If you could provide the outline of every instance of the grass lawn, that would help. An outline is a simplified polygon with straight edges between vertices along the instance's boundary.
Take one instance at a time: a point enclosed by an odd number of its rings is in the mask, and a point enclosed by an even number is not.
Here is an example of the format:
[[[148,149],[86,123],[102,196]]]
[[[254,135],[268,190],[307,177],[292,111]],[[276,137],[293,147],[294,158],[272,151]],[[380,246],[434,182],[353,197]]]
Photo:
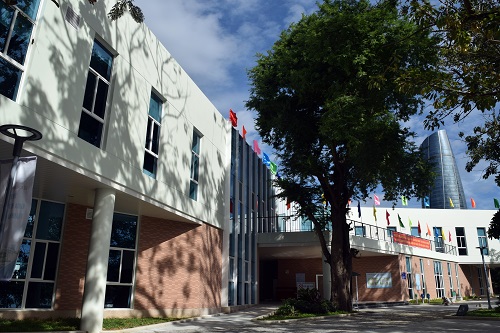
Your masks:
[[[498,309],[492,308],[494,309],[479,309],[467,312],[467,316],[487,317],[491,317],[498,318],[500,319],[500,312]]]
[[[14,320],[0,319],[0,332],[26,332],[59,331],[70,331],[79,330],[80,322],[80,318],[63,318],[61,319],[36,319]],[[179,320],[181,318],[108,318],[103,320],[103,330],[115,330],[135,327],[162,323]]]

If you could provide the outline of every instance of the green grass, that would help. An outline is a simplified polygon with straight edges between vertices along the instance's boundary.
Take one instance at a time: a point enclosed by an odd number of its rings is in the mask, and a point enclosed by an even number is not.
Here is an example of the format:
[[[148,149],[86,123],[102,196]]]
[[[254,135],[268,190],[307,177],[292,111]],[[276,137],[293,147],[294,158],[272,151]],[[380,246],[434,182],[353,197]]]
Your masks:
[[[479,309],[467,312],[467,316],[487,317],[489,317],[500,318],[500,308],[495,308],[491,309]]]
[[[60,319],[34,319],[14,320],[0,319],[0,332],[33,332],[56,331],[68,331],[79,330],[80,324],[80,318],[62,318]],[[103,330],[115,330],[162,323],[179,320],[179,318],[107,318],[103,320]]]
[[[315,317],[332,316],[342,314],[346,314],[349,312],[341,311],[337,311],[335,312],[331,312],[324,314],[320,314],[300,313],[298,312],[293,315],[286,316],[280,315],[271,315],[260,318],[258,319],[261,320],[277,320],[298,319]]]

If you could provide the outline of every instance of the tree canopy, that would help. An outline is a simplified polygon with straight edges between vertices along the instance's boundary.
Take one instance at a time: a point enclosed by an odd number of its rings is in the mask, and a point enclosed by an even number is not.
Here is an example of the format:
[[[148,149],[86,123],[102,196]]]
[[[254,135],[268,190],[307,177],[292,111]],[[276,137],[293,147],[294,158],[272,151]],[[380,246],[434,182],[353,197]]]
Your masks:
[[[422,30],[426,30],[439,40],[437,47],[440,61],[433,64],[433,71],[425,71],[413,70],[400,80],[402,88],[411,87],[417,82],[424,87],[422,94],[432,102],[433,109],[428,114],[425,124],[427,128],[434,129],[444,124],[447,117],[456,122],[461,121],[473,112],[483,112],[484,122],[475,127],[472,133],[461,133],[467,144],[469,160],[466,166],[466,171],[471,171],[482,160],[489,162],[482,177],[496,176],[496,182],[500,187],[500,177],[499,172],[500,156],[497,148],[500,141],[500,130],[498,110],[500,95],[500,2],[496,0],[441,0],[437,1],[421,0],[405,0],[404,12],[409,13]]]
[[[118,0],[113,6],[108,14],[108,18],[113,21],[118,19],[123,16],[126,11],[130,13],[133,19],[138,23],[142,23],[144,20],[144,16],[142,10],[137,6],[133,4],[133,0]],[[93,5],[98,1],[96,0],[88,0],[89,3]]]
[[[326,0],[319,8],[317,12],[306,16],[283,32],[279,39],[267,53],[258,55],[257,65],[249,71],[251,90],[246,106],[257,112],[256,127],[264,142],[273,147],[280,161],[281,178],[276,183],[284,191],[279,195],[300,204],[300,214],[309,218],[314,223],[325,257],[331,266],[332,282],[332,299],[342,310],[352,310],[352,304],[349,283],[352,271],[349,226],[346,219],[349,210],[348,203],[350,199],[365,200],[376,187],[382,184],[386,200],[396,201],[400,195],[422,197],[432,182],[432,173],[412,140],[414,135],[403,123],[422,110],[423,102],[418,94],[422,87],[416,86],[402,90],[398,88],[398,80],[404,73],[417,69],[423,73],[431,62],[436,61],[435,42],[425,30],[418,30],[414,23],[399,15],[396,1],[383,1],[373,5],[367,0]],[[322,232],[327,222],[332,228],[332,244],[327,244]],[[323,220],[318,212],[324,200],[331,207]]]

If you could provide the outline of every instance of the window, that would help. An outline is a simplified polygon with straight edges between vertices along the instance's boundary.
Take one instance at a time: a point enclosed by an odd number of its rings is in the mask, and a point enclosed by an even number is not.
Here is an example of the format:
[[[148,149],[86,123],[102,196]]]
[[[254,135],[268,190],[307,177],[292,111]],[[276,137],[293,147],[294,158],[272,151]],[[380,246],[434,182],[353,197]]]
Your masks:
[[[440,298],[444,296],[445,296],[443,275],[442,264],[440,261],[434,261],[434,272],[436,289],[437,297]]]
[[[358,236],[365,237],[366,233],[365,232],[365,226],[355,226],[355,235]]]
[[[419,230],[418,232],[418,227],[411,227],[411,235],[416,237],[420,237]]]
[[[20,251],[16,263],[12,281],[0,282],[0,308],[51,309],[55,290],[54,286],[58,264],[60,243],[65,208],[64,204],[45,201],[33,200]]]
[[[200,159],[200,146],[201,136],[195,131],[193,131],[192,150],[191,170],[190,179],[189,197],[194,200],[197,200],[198,194],[199,169]]]
[[[143,172],[154,178],[156,177],[157,162],[158,158],[159,150],[159,142],[161,122],[162,110],[162,102],[159,97],[152,92],[150,99],[147,128],[145,144],[145,151],[143,167]]]
[[[434,227],[434,236],[435,248],[436,252],[444,252],[444,240],[442,236],[442,228],[440,227]]]
[[[25,62],[38,10],[40,0],[26,0],[17,2],[16,6],[10,6],[0,0],[0,93],[5,96],[15,101],[16,99],[22,75],[25,69]]]
[[[85,91],[83,104],[79,128],[78,136],[84,140],[97,147],[101,147],[102,136],[105,120],[105,112],[108,93],[110,83],[113,55],[99,42],[95,39],[92,52]]]
[[[392,238],[393,234],[393,232],[396,232],[397,228],[395,227],[387,227],[387,236]]]
[[[478,238],[479,246],[483,248],[483,253],[484,255],[488,255],[489,251],[488,250],[488,245],[487,241],[486,232],[485,228],[477,228]]]
[[[115,213],[113,217],[108,264],[106,292],[105,293],[105,308],[131,308],[131,301],[136,252],[137,217],[128,215]]]
[[[479,267],[478,266],[477,271],[479,282],[480,295],[484,295],[486,294],[484,290],[485,289],[483,275],[483,270]]]
[[[467,249],[466,240],[465,236],[464,227],[457,227],[455,228],[456,230],[457,246],[459,255],[467,255]]]
[[[461,296],[461,286],[459,278],[459,266],[456,262],[455,265],[456,278],[457,288],[457,296]]]
[[[452,272],[451,263],[447,263],[448,275],[449,280],[450,294],[450,295],[448,296],[453,297],[454,292],[453,285],[453,279]]]
[[[411,257],[407,256],[406,259],[406,275],[408,286],[409,298],[412,299],[414,298],[413,287],[412,269],[411,264]]]
[[[426,285],[425,275],[425,271],[424,260],[422,259],[420,259],[420,268],[422,284],[421,286],[422,288],[422,295],[426,296],[427,292]],[[425,297],[420,297],[423,298]]]

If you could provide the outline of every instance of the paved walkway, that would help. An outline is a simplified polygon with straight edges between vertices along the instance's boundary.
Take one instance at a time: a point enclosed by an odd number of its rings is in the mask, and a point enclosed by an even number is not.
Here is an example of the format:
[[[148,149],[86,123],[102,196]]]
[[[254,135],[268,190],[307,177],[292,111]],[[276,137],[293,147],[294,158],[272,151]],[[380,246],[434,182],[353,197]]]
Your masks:
[[[362,309],[353,315],[324,317],[320,318],[274,322],[255,320],[255,318],[269,313],[275,310],[277,306],[267,305],[260,305],[230,314],[225,314],[195,318],[186,321],[161,324],[118,331],[122,333],[159,333],[178,332],[185,333],[234,332],[239,333],[272,332],[313,332],[317,333],[334,332],[375,332],[379,333],[388,332],[410,332],[414,333],[445,332],[500,332],[500,320],[482,319],[468,319],[454,316],[460,304],[454,304],[450,306],[434,305],[409,305],[384,308],[374,308]],[[478,306],[486,307],[486,303],[476,303],[468,302],[469,310],[473,310]]]

